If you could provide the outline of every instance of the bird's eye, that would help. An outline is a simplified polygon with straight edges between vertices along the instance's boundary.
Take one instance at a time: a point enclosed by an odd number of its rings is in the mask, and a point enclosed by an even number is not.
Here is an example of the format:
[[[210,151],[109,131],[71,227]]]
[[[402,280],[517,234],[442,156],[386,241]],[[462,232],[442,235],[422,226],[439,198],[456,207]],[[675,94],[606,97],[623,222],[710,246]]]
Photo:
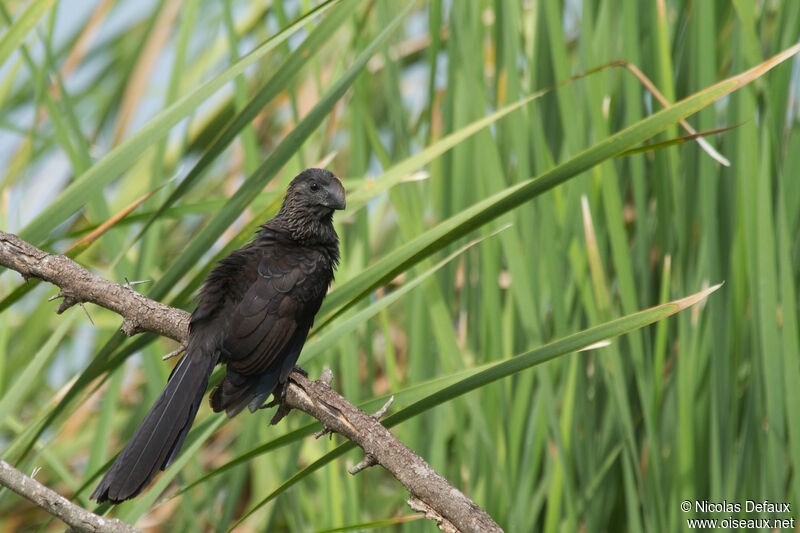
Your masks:
[[[320,188],[319,187],[317,183],[312,181],[310,184],[310,188],[312,191],[316,191]]]

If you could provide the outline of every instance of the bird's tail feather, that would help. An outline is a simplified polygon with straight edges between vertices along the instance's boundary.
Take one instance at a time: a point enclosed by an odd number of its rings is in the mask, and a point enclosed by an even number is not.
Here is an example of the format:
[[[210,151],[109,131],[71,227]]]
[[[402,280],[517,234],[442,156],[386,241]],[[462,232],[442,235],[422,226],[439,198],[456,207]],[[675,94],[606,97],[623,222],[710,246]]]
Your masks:
[[[208,350],[194,350],[191,342],[186,353],[173,371],[164,390],[90,497],[100,502],[106,501],[120,502],[134,497],[146,487],[159,470],[163,470],[176,458],[193,422],[205,391],[211,373],[217,361],[217,354],[208,354]]]

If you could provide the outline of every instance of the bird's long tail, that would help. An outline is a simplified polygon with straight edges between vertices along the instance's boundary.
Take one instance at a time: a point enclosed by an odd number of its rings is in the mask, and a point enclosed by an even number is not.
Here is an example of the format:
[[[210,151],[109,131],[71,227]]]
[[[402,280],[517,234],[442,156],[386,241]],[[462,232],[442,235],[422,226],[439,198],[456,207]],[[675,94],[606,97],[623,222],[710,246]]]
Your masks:
[[[191,341],[185,354],[172,373],[165,388],[131,438],[90,497],[99,502],[107,501],[120,502],[136,496],[147,486],[159,470],[165,469],[177,456],[193,422],[207,386],[210,375],[217,361],[218,355],[209,349],[194,349]]]

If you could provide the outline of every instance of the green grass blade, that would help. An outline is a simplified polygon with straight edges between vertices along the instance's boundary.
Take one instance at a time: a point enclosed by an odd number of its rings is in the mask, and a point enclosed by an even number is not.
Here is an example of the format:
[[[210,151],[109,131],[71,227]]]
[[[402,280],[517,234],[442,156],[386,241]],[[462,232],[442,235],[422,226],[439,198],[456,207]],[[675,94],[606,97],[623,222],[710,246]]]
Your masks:
[[[25,10],[11,25],[0,40],[0,66],[4,65],[6,61],[14,51],[21,47],[25,38],[31,30],[46,12],[51,9],[56,0],[35,0],[27,6]]]
[[[0,420],[6,420],[7,416],[16,410],[20,401],[24,399],[28,390],[35,386],[35,378],[42,372],[45,366],[55,353],[59,344],[80,315],[73,312],[58,324],[57,328],[30,361],[23,371],[16,375],[14,382],[8,390],[0,399]]]

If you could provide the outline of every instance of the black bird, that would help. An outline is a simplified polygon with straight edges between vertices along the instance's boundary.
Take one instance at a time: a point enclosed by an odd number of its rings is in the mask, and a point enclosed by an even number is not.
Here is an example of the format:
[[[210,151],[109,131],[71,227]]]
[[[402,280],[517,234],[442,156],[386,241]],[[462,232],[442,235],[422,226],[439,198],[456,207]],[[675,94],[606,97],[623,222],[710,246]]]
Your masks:
[[[271,392],[279,396],[297,360],[317,312],[332,281],[339,258],[338,238],[332,223],[333,210],[345,209],[345,191],[340,179],[325,169],[307,169],[292,180],[278,214],[263,225],[253,241],[222,259],[205,280],[197,307],[191,316],[186,352],[171,374],[164,390],[90,497],[98,501],[122,502],[139,494],[159,471],[169,466],[177,456],[196,415],[213,369],[218,363],[226,363],[226,375],[209,397],[214,412],[225,410],[228,417],[233,417],[247,406],[253,412],[263,406]]]

